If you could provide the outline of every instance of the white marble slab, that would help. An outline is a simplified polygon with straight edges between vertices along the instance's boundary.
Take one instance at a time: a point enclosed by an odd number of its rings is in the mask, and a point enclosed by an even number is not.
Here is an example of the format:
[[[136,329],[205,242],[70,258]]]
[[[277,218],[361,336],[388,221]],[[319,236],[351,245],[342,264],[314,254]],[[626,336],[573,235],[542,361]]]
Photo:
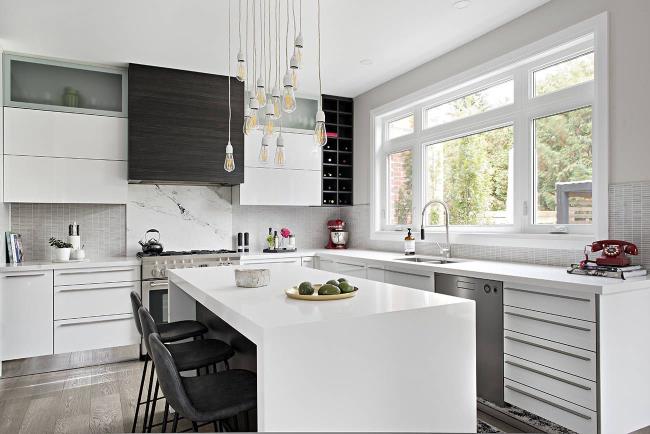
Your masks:
[[[231,187],[153,185],[141,185],[133,184],[129,185],[127,209],[127,255],[135,255],[140,249],[138,242],[147,230],[153,228],[158,229],[161,234],[161,241],[165,250],[220,249],[232,249],[232,218]]]

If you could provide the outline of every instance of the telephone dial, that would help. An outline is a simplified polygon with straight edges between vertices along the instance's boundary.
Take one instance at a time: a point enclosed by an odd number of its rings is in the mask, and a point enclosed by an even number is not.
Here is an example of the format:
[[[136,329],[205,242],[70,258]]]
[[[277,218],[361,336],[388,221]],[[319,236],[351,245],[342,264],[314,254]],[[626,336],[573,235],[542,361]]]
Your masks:
[[[638,255],[638,249],[636,245],[627,241],[615,240],[602,240],[591,243],[591,252],[596,252],[603,251],[600,257],[596,258],[596,265],[606,266],[623,267],[630,265],[631,261],[628,255]]]

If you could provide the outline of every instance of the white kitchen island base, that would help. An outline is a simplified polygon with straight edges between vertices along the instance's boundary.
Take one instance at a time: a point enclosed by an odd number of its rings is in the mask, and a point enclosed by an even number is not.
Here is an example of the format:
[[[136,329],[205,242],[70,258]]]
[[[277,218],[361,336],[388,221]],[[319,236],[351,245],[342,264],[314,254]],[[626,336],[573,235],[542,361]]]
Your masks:
[[[287,299],[283,290],[304,280],[323,282],[335,277],[331,273],[283,264],[271,265],[271,285],[253,289],[236,288],[233,267],[179,270],[170,273],[169,298],[170,321],[196,318],[196,301],[254,343],[257,348],[258,404],[258,431],[381,431],[476,432],[475,333],[475,311],[474,302],[363,279],[351,279],[360,289],[358,295],[350,299],[324,302],[313,302]]]

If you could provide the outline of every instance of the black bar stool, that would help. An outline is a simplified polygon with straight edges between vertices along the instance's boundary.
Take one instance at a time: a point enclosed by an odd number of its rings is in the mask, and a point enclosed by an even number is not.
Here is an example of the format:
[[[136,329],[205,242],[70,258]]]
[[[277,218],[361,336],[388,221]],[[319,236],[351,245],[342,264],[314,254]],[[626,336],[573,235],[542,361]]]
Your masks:
[[[190,338],[202,337],[209,330],[203,324],[197,321],[180,321],[178,322],[160,324],[158,328],[161,339],[165,342],[174,342]],[[149,353],[145,357],[140,386],[135,409],[135,413],[132,428],[132,433],[135,433],[140,406],[146,403],[146,409],[148,409],[151,397],[154,368],[151,368],[149,385],[146,402],[142,400],[143,389],[147,372],[148,363],[150,359]],[[138,331],[141,337],[143,337],[142,327],[140,321],[138,311],[143,305],[140,295],[133,290],[130,294],[131,302],[134,320]],[[143,432],[147,418],[147,414],[145,414],[145,420],[143,424]]]
[[[208,423],[213,423],[216,431],[220,431],[224,422],[239,415],[255,408],[257,400],[256,392],[257,384],[256,376],[253,372],[237,369],[223,371],[196,377],[181,377],[175,361],[170,351],[162,342],[158,334],[152,332],[149,336],[149,346],[160,386],[166,398],[165,415],[168,415],[169,405],[175,410],[172,428],[172,432],[176,432],[178,421],[180,416],[191,421],[193,429],[197,433],[199,424]],[[163,418],[162,432],[166,431],[167,420]]]
[[[214,339],[203,339],[181,343],[166,344],[166,345],[174,360],[176,367],[179,372],[196,370],[197,376],[200,376],[200,369],[204,367],[209,375],[209,367],[213,366],[213,372],[217,373],[217,364],[224,363],[226,370],[229,369],[228,360],[235,354],[232,348],[226,343],[220,340]],[[144,339],[148,355],[151,351],[148,338],[152,334],[158,334],[158,327],[149,312],[143,306],[138,311]],[[148,425],[146,431],[151,432],[158,397],[159,387],[159,381],[157,378],[156,382],[150,411],[145,411],[145,422],[147,414],[149,414]],[[168,416],[165,414],[164,419]]]

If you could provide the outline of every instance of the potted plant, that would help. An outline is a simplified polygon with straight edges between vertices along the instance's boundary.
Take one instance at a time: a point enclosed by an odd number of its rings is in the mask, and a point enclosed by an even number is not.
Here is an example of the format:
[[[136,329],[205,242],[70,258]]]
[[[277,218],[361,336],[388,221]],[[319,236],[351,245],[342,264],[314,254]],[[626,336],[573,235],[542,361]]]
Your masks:
[[[50,246],[55,247],[56,261],[69,261],[72,248],[72,244],[62,241],[62,240],[51,237],[49,241]]]

